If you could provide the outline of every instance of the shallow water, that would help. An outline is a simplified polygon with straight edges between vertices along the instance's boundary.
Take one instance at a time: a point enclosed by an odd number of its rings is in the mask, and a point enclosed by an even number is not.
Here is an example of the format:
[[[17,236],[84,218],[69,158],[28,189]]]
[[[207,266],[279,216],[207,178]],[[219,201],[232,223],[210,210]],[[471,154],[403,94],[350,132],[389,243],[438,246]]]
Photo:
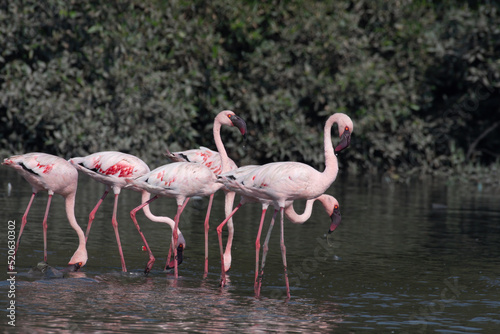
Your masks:
[[[140,194],[124,190],[120,196],[118,221],[128,272],[122,273],[114,233],[111,226],[112,196],[108,196],[96,216],[88,242],[89,261],[83,269],[64,278],[45,278],[27,273],[43,258],[42,221],[47,195],[38,195],[31,210],[16,261],[15,297],[9,298],[10,286],[5,265],[0,283],[0,303],[3,314],[0,324],[3,332],[129,332],[162,332],[173,330],[194,332],[229,331],[262,332],[383,332],[496,333],[500,325],[500,194],[499,189],[469,187],[430,181],[399,185],[351,177],[337,180],[329,192],[337,197],[341,205],[342,223],[333,235],[326,236],[330,221],[320,204],[316,203],[312,218],[304,225],[284,224],[292,299],[286,301],[279,241],[279,224],[274,227],[260,298],[254,298],[253,286],[255,253],[254,246],[261,206],[254,204],[244,206],[235,216],[235,239],[233,245],[233,260],[226,288],[219,288],[220,264],[215,226],[223,220],[223,194],[216,195],[211,217],[209,275],[203,278],[204,250],[203,222],[208,198],[191,202],[182,217],[180,226],[187,243],[178,279],[163,271],[171,231],[167,225],[149,222],[142,214],[138,214],[139,223],[156,257],[154,269],[146,278],[142,273],[148,258],[141,249],[142,243],[128,212],[140,203]],[[0,256],[7,263],[7,227],[9,221],[15,221],[17,233],[31,193],[30,185],[13,171],[2,166],[0,170],[0,204],[3,208]],[[54,267],[63,269],[76,248],[77,238],[66,219],[63,198],[55,195],[49,216],[48,245],[48,263]],[[102,185],[80,175],[76,214],[82,229],[86,228],[89,213],[104,190]],[[175,200],[162,198],[151,204],[154,214],[174,216]],[[7,307],[15,300],[15,329],[10,326]],[[296,203],[297,212],[303,207],[304,203]],[[8,182],[13,189],[8,197]]]

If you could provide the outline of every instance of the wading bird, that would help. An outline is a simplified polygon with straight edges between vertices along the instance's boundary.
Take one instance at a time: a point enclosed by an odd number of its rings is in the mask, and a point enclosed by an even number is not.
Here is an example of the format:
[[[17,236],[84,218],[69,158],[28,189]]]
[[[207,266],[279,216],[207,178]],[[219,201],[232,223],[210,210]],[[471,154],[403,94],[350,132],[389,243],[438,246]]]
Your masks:
[[[105,191],[89,215],[89,221],[87,226],[86,237],[88,239],[92,223],[99,207],[108,194],[110,190],[113,190],[114,196],[114,205],[112,217],[112,225],[114,229],[121,261],[122,271],[127,271],[120,239],[118,228],[117,214],[118,198],[122,188],[127,185],[126,178],[138,177],[149,172],[150,170],[146,163],[137,157],[126,153],[111,151],[98,152],[84,157],[78,157],[72,158],[68,161],[80,171],[95,180],[106,185]],[[131,187],[132,190],[138,191],[142,192],[143,202],[149,198],[149,194],[144,193],[142,189]],[[144,211],[147,215],[151,212]]]
[[[263,206],[256,246],[256,257],[258,269],[258,256],[260,245],[260,236],[266,209],[270,203],[281,211],[281,229],[280,244],[284,269],[284,275],[288,298],[290,297],[286,258],[286,249],[284,241],[284,230],[283,221],[286,202],[298,199],[313,199],[323,194],[335,180],[338,173],[338,162],[335,153],[340,151],[349,146],[353,125],[352,120],[346,115],[339,112],[329,117],[325,123],[324,134],[325,169],[322,173],[308,165],[296,162],[275,162],[253,168],[247,173],[239,173],[238,169],[218,176],[218,181],[223,183],[230,189],[241,195],[242,199],[233,211],[229,218],[247,201],[257,199]],[[226,218],[217,228],[221,253],[221,286],[225,285],[224,259],[222,252],[221,235],[222,229],[228,218]],[[331,139],[331,128],[336,123],[338,127],[340,142],[334,150]]]
[[[59,157],[43,153],[29,153],[27,154],[14,156],[4,159],[3,165],[14,168],[32,187],[32,195],[22,219],[22,223],[20,229],[15,249],[16,255],[23,231],[27,222],[27,216],[36,194],[40,191],[48,191],[48,199],[43,221],[44,257],[44,261],[47,262],[47,219],[53,194],[59,194],[65,198],[65,207],[67,217],[71,226],[77,233],[79,240],[79,245],[69,262],[67,270],[72,271],[76,271],[87,263],[87,258],[86,241],[83,231],[78,224],[74,214],[76,192],[78,183],[78,173],[74,167],[64,159]]]
[[[190,162],[202,164],[206,166],[216,175],[233,170],[239,167],[228,156],[224,148],[220,153],[201,146],[199,149],[194,149],[172,153],[167,150],[166,156],[172,161],[177,162]],[[232,257],[231,256],[231,250],[234,233],[234,229],[233,220],[230,218],[227,224],[228,230],[228,238],[224,254],[225,260],[225,270],[228,271],[230,269]],[[225,192],[225,213],[226,217],[230,214],[233,208],[235,193],[231,191],[228,191],[225,187],[221,189]],[[208,217],[209,211],[207,211],[207,216],[205,220],[205,259],[204,276],[208,275],[208,238],[209,222]],[[214,139],[216,143],[218,142],[223,146],[220,136],[220,131],[214,132]],[[214,194],[211,194],[209,202],[209,208],[212,204]]]
[[[131,185],[145,190],[156,195],[152,198],[131,211],[131,218],[135,220],[135,212],[144,207],[159,197],[175,197],[178,209],[174,219],[175,226],[173,232],[173,244],[175,245],[178,239],[177,230],[181,214],[187,201],[194,196],[210,196],[210,200],[205,221],[205,251],[208,252],[207,247],[207,234],[209,217],[213,198],[213,194],[223,186],[222,184],[217,182],[216,176],[213,171],[204,164],[200,163],[186,162],[175,162],[160,167],[138,178],[128,180],[127,182]],[[234,126],[238,128],[243,136],[246,132],[246,125],[244,121],[232,111],[226,110],[221,112],[215,117],[213,131],[216,145],[221,158],[221,170],[225,169],[229,160],[220,136],[221,125]],[[178,276],[177,262],[174,259],[174,270],[175,276]],[[155,260],[151,258],[146,270],[150,270],[149,264]],[[177,250],[174,248],[174,258],[177,258]]]

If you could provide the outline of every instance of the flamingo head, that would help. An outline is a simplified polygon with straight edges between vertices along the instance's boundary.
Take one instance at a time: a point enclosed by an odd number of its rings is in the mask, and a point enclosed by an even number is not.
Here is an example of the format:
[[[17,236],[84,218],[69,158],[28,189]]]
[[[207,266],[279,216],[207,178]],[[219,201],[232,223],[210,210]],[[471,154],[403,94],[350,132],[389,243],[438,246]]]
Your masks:
[[[234,126],[238,128],[243,136],[246,138],[247,126],[245,121],[240,117],[230,110],[223,110],[225,111],[221,111],[216,117],[216,121],[217,120],[222,124],[229,126]]]
[[[331,233],[337,228],[341,221],[341,216],[338,202],[335,203],[333,207],[333,211],[331,215],[330,216],[331,220],[331,224],[328,232],[329,234]]]
[[[88,258],[86,249],[80,249],[79,247],[70,260],[67,267],[65,271],[71,272],[75,272],[77,271],[86,264]]]
[[[335,152],[339,152],[341,151],[350,145],[350,142],[351,134],[353,131],[353,123],[351,119],[346,115],[342,114],[342,116],[338,122],[338,128],[340,140],[340,143],[336,146],[335,151]]]

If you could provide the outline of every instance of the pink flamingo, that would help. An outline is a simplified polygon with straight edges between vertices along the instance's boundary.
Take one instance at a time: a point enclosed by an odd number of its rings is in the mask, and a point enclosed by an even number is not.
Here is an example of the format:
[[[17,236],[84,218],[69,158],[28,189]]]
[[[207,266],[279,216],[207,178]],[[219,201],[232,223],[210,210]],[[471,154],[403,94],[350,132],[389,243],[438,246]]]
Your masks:
[[[175,162],[160,167],[149,173],[138,178],[127,180],[131,185],[146,190],[156,196],[132,210],[131,215],[132,219],[135,219],[135,212],[146,206],[159,197],[172,197],[176,198],[178,209],[174,219],[173,240],[173,245],[177,244],[178,237],[177,232],[178,225],[181,214],[190,197],[195,196],[210,196],[205,223],[205,252],[208,253],[208,224],[214,193],[223,186],[221,183],[216,182],[216,177],[213,171],[203,163],[183,162]],[[221,125],[234,126],[238,127],[243,136],[246,132],[246,125],[244,121],[232,111],[228,110],[224,110],[215,117],[213,130],[215,142],[220,156],[221,170],[225,170],[230,163],[220,136]],[[174,261],[174,268],[175,276],[178,277],[177,261]],[[150,256],[150,260],[146,270],[150,270],[154,259]],[[207,265],[208,260],[206,255],[205,264],[205,274],[208,270]],[[177,259],[177,252],[174,248],[174,258]],[[171,153],[170,156],[176,158]]]
[[[286,259],[286,249],[284,241],[284,232],[283,221],[286,202],[298,199],[313,199],[323,194],[335,180],[338,173],[338,164],[335,152],[341,151],[350,144],[350,137],[353,130],[352,120],[346,115],[341,113],[336,113],[329,117],[325,124],[324,131],[325,171],[320,172],[305,164],[296,162],[279,162],[266,164],[255,168],[251,168],[249,172],[236,175],[234,171],[223,174],[218,177],[218,181],[224,183],[230,189],[243,196],[240,202],[233,211],[230,216],[236,212],[243,204],[252,199],[256,199],[262,203],[263,208],[256,243],[256,266],[258,269],[260,238],[265,212],[269,204],[273,204],[274,208],[279,208],[281,212],[281,229],[280,244],[285,272],[285,281],[288,299],[290,297]],[[221,286],[225,285],[225,276],[222,252],[221,233],[223,227],[226,223],[227,218],[217,228],[221,250]],[[331,130],[334,123],[337,123],[341,143],[334,150],[331,140]]]
[[[206,166],[216,175],[233,170],[238,168],[235,162],[228,157],[225,150],[221,152],[225,156],[224,167],[222,157],[220,153],[201,146],[199,149],[193,149],[185,151],[172,153],[167,150],[167,157],[171,160],[177,162],[191,162],[204,164]],[[224,253],[225,261],[225,271],[229,271],[231,264],[231,250],[234,233],[234,227],[232,218],[227,222],[228,230],[228,240],[226,245],[226,249]],[[233,208],[235,193],[224,188],[223,189],[225,193],[225,213],[226,217],[230,214]],[[205,224],[205,261],[204,276],[208,275],[208,232],[209,226],[207,217]],[[214,136],[215,141],[222,143],[220,136],[220,132],[216,132]],[[210,195],[210,203],[212,203],[214,194]]]
[[[22,218],[22,222],[15,249],[15,255],[17,252],[23,231],[27,221],[27,216],[36,194],[40,191],[48,191],[48,199],[43,221],[44,255],[44,261],[47,262],[47,219],[53,194],[61,194],[65,199],[65,204],[66,214],[69,222],[72,227],[77,233],[79,240],[79,245],[69,262],[67,271],[76,271],[86,264],[88,258],[86,248],[86,241],[83,231],[78,224],[74,214],[75,200],[78,182],[78,174],[75,168],[65,160],[59,157],[43,153],[29,153],[27,154],[14,156],[4,159],[3,165],[14,168],[32,187],[32,195],[25,212]]]
[[[105,151],[92,154],[85,157],[78,157],[72,158],[68,161],[80,171],[97,181],[106,185],[105,191],[89,215],[89,220],[86,233],[86,240],[88,238],[93,220],[99,207],[112,188],[114,195],[114,205],[112,217],[112,224],[115,234],[121,259],[121,264],[123,273],[127,271],[122,249],[118,228],[117,214],[118,198],[122,188],[127,185],[126,178],[134,177],[138,177],[149,172],[150,170],[146,163],[137,157],[124,153],[112,151]],[[148,199],[150,195],[137,188],[131,187],[132,190],[143,192],[142,197],[144,202]],[[146,215],[152,214],[147,210]],[[139,230],[146,245],[147,243]],[[152,216],[153,220],[158,217]]]
[[[324,194],[316,198],[308,200],[303,214],[300,215],[296,213],[293,207],[293,201],[286,201],[284,214],[292,223],[301,224],[308,220],[312,213],[313,204],[317,199],[321,202],[332,221],[330,226],[329,233],[332,233],[340,223],[340,214],[338,201],[332,196]],[[260,276],[259,273],[259,261],[260,239],[265,214],[269,205],[274,204],[272,201],[249,196],[243,194],[241,200],[237,208],[233,211],[231,215],[235,213],[243,204],[250,202],[260,202],[262,205],[262,212],[259,230],[256,241],[256,258],[255,281],[254,289],[258,298],[259,295],[262,275],[266,257],[270,235],[273,227],[275,218],[279,208],[275,207],[265,242],[264,243]],[[219,177],[219,181],[223,181],[227,188],[237,192],[240,189],[244,189],[238,178],[245,176],[252,171],[261,166],[258,165],[248,165],[239,168],[229,173],[226,173]],[[222,241],[219,238],[220,246]]]

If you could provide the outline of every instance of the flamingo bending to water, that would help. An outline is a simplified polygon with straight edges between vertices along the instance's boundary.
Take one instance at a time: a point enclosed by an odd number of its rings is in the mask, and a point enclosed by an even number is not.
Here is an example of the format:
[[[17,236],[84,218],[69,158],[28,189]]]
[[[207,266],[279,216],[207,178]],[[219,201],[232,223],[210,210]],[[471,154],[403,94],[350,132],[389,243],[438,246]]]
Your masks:
[[[81,172],[95,180],[106,185],[105,191],[89,215],[89,221],[87,226],[86,237],[88,239],[92,223],[96,213],[101,204],[108,194],[110,190],[113,190],[114,196],[114,205],[112,217],[112,225],[114,229],[116,239],[121,260],[122,272],[127,271],[119,234],[117,217],[118,198],[122,188],[127,185],[126,178],[134,177],[138,177],[149,172],[150,170],[146,163],[137,157],[126,153],[111,151],[98,152],[84,157],[74,157],[68,161]],[[149,194],[144,193],[143,190],[131,187],[132,190],[143,192],[142,196],[144,201],[149,198]],[[149,210],[144,212],[154,217]],[[147,247],[149,247],[143,236],[141,235]]]
[[[72,227],[77,233],[79,240],[79,245],[69,262],[67,271],[76,271],[86,264],[88,258],[87,254],[85,237],[83,231],[78,224],[74,214],[75,200],[78,182],[78,173],[75,168],[64,159],[53,155],[42,153],[29,153],[27,154],[14,156],[4,159],[3,165],[14,168],[32,187],[32,195],[24,214],[22,218],[22,222],[15,248],[15,255],[17,252],[23,231],[27,222],[27,216],[36,194],[40,191],[48,191],[48,199],[43,221],[44,255],[44,262],[47,262],[47,219],[53,194],[61,194],[65,199],[65,204],[66,214],[69,222]]]
[[[225,149],[221,152],[227,156],[223,166],[223,159],[220,153],[201,146],[199,149],[194,149],[172,153],[167,150],[167,157],[174,162],[191,162],[204,164],[206,166],[216,175],[233,170],[238,168],[235,162],[226,155]],[[231,256],[231,250],[234,233],[234,227],[232,218],[227,222],[228,230],[228,239],[226,245],[226,249],[224,253],[225,261],[225,272],[230,269],[232,257]],[[235,194],[224,187],[223,190],[225,193],[225,215],[226,217],[232,212]],[[208,231],[209,227],[208,222],[208,215],[205,221],[205,264],[204,275],[208,275]],[[220,132],[214,133],[214,141],[223,143],[220,138]],[[212,203],[214,194],[211,194],[209,203]]]
[[[346,115],[339,112],[330,116],[325,123],[324,134],[325,168],[322,173],[305,164],[296,162],[275,162],[253,168],[247,173],[237,174],[238,170],[220,175],[217,180],[223,183],[231,189],[242,196],[242,200],[232,213],[236,212],[243,204],[251,199],[256,199],[263,204],[262,214],[256,244],[256,255],[258,268],[258,254],[260,246],[260,238],[265,212],[269,204],[273,204],[274,208],[279,208],[281,212],[281,229],[280,244],[285,272],[285,280],[288,298],[290,297],[286,258],[286,249],[284,241],[284,230],[283,221],[286,202],[298,199],[313,199],[323,194],[335,180],[338,173],[338,162],[335,153],[340,151],[349,146],[353,125],[352,120]],[[336,123],[341,141],[334,151],[331,139],[331,128]],[[221,252],[221,285],[225,285],[224,259]],[[221,250],[221,230],[226,223],[227,218],[217,228]]]
[[[191,196],[210,196],[205,223],[205,252],[208,252],[207,246],[208,224],[214,193],[223,186],[221,183],[216,182],[216,177],[213,171],[203,163],[183,162],[175,162],[160,167],[149,173],[138,178],[126,180],[131,185],[145,190],[156,195],[145,203],[132,210],[131,215],[133,219],[137,210],[146,206],[159,197],[172,197],[176,198],[178,208],[174,221],[175,225],[173,235],[173,243],[176,244],[178,239],[177,230],[180,216],[187,201]],[[220,155],[221,165],[221,170],[225,170],[229,164],[229,160],[220,136],[221,125],[234,126],[238,127],[243,136],[246,132],[246,125],[244,121],[232,111],[228,110],[224,110],[215,117],[213,130],[215,142]],[[174,260],[174,268],[175,276],[178,277],[177,262]],[[205,274],[207,271],[207,257],[205,263]],[[177,252],[174,248],[174,258],[177,258]]]

